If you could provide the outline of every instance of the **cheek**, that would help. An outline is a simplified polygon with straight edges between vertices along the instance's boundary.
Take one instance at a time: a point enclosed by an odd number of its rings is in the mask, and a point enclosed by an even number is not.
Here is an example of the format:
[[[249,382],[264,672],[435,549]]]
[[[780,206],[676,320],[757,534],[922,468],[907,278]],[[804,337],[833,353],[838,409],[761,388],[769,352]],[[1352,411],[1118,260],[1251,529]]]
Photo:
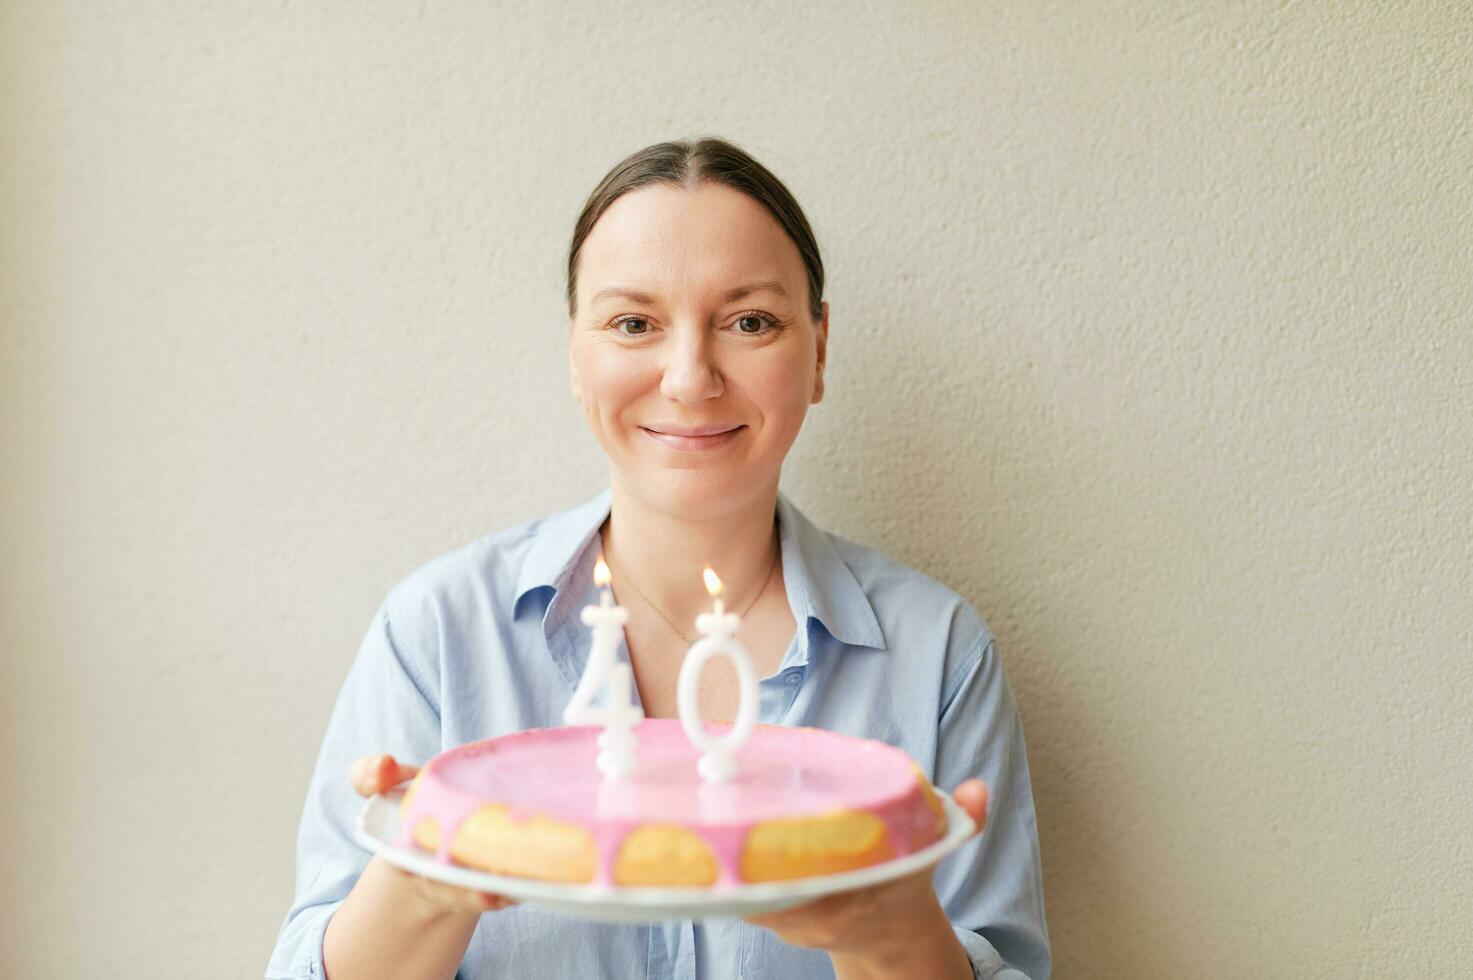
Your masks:
[[[579,358],[578,365],[584,410],[588,415],[608,419],[617,417],[621,411],[644,394],[651,384],[650,371],[635,358],[600,356],[600,352],[589,351]],[[656,372],[653,383],[658,384],[658,376]]]
[[[788,356],[780,359],[774,359],[761,370],[752,373],[748,379],[754,399],[769,417],[768,424],[778,424],[784,428],[797,426],[810,403],[814,376],[814,359]]]

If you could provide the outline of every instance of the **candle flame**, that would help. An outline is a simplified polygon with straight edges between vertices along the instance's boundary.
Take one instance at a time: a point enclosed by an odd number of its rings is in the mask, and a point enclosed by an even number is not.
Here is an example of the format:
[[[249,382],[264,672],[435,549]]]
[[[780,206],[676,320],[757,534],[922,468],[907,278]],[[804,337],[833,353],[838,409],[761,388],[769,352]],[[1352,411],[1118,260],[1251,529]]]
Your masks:
[[[609,567],[605,562],[601,556],[597,561],[595,566],[594,575],[595,584],[600,588],[607,587],[611,581],[611,577]]]
[[[719,597],[723,591],[723,584],[715,572],[707,565],[703,571],[703,577],[708,593],[713,597]]]

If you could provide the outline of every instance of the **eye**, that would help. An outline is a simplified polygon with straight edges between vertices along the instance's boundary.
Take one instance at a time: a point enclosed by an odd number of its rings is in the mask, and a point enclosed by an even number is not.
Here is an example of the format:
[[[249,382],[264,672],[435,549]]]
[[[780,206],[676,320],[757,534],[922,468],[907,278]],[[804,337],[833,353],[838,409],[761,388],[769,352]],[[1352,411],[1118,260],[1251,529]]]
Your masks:
[[[625,317],[613,321],[609,326],[624,336],[632,337],[646,335],[649,331],[649,325],[647,320],[637,317]]]
[[[766,314],[753,311],[741,314],[735,322],[737,332],[747,335],[758,335],[778,326],[779,322],[776,318]]]

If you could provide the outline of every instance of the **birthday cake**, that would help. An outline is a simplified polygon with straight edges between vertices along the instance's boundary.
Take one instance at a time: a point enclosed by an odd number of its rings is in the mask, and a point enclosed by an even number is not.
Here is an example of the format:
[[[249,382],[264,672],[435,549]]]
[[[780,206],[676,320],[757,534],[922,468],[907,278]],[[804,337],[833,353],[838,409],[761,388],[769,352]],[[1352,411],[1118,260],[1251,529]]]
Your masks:
[[[402,846],[417,845],[436,854],[438,861],[500,874],[562,882],[625,886],[690,886],[722,889],[747,883],[801,878],[865,867],[923,849],[945,834],[946,813],[920,768],[904,752],[885,743],[813,728],[755,725],[737,753],[738,769],[726,782],[705,781],[697,770],[700,753],[676,719],[644,719],[632,727],[638,747],[636,767],[616,780],[603,777],[598,765],[600,725],[577,725],[529,730],[461,745],[429,759],[411,783],[402,804]],[[731,726],[705,722],[706,733],[716,738]]]

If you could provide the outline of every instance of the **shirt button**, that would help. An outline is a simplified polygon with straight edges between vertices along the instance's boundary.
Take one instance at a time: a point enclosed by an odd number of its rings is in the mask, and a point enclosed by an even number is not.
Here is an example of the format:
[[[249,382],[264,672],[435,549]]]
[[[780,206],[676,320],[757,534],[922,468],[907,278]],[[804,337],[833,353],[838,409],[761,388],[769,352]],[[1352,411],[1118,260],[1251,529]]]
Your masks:
[[[801,671],[796,670],[788,672],[786,676],[786,683],[790,686],[794,686],[800,683],[801,679]]]

